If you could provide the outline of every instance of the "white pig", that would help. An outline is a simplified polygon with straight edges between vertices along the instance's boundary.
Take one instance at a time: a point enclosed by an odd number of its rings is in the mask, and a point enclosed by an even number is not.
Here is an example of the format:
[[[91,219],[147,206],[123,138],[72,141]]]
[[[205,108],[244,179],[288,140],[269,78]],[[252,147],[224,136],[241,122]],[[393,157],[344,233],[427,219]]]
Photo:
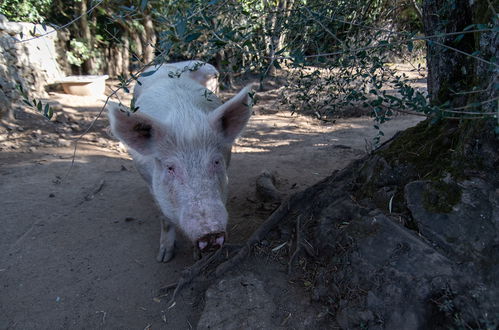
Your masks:
[[[139,172],[148,184],[153,196],[165,217],[161,222],[160,248],[157,258],[158,262],[167,262],[174,256],[175,226],[193,243],[195,251],[206,252],[220,248],[225,242],[228,217],[225,205],[227,198],[227,168],[229,164],[232,144],[246,125],[251,114],[251,87],[247,86],[225,104],[213,93],[218,90],[218,72],[212,65],[197,61],[187,61],[178,63],[166,64],[149,69],[153,74],[141,77],[134,90],[134,103],[137,110],[133,114],[114,102],[108,108],[112,134],[127,146]]]

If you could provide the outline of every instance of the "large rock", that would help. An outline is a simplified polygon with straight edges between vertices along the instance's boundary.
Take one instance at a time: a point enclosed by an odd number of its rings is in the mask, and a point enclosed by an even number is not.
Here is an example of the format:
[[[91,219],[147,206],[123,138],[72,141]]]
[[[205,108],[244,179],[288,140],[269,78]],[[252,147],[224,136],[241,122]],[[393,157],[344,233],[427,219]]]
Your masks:
[[[499,286],[499,238],[497,234],[499,230],[499,194],[490,183],[478,178],[462,182],[459,185],[445,182],[437,183],[425,181],[416,181],[408,184],[405,188],[405,196],[407,205],[423,237],[430,240],[437,248],[443,251],[458,262],[463,263],[472,268],[474,272],[479,271],[486,281],[492,281]],[[456,198],[446,209],[445,199],[452,199],[453,194],[457,194]],[[432,195],[439,196],[437,200]],[[454,189],[458,191],[447,192]],[[439,205],[436,209],[434,204]]]
[[[337,320],[341,328],[356,328],[364,325],[370,328],[401,329],[419,329],[427,326],[428,302],[432,294],[446,283],[451,283],[454,274],[453,263],[443,255],[421,240],[412,232],[388,218],[380,212],[372,212],[366,216],[359,215],[352,204],[344,199],[340,199],[323,209],[316,232],[316,244],[323,250],[328,249],[331,254],[330,264],[336,269],[326,281],[325,286],[336,288],[327,295],[338,302]],[[383,320],[384,326],[378,328],[380,320]],[[323,246],[329,242],[330,246]]]
[[[17,91],[16,86],[21,85],[28,94],[30,98],[35,98],[46,97],[45,87],[50,84],[62,78],[64,74],[61,70],[57,62],[56,41],[57,36],[53,28],[29,23],[22,23],[10,22],[2,15],[0,15],[0,55],[0,119],[8,117],[12,117],[12,104],[20,100],[20,95]],[[35,36],[41,36],[35,39],[31,35],[35,30]],[[20,42],[20,40],[33,39],[25,42]],[[41,35],[49,32],[49,34],[42,36]]]
[[[206,291],[206,295],[205,308],[198,324],[197,328],[201,330],[208,329],[256,329],[273,329],[276,327],[271,323],[272,314],[275,309],[274,302],[264,288],[264,283],[258,279],[251,273],[237,276],[223,278]]]

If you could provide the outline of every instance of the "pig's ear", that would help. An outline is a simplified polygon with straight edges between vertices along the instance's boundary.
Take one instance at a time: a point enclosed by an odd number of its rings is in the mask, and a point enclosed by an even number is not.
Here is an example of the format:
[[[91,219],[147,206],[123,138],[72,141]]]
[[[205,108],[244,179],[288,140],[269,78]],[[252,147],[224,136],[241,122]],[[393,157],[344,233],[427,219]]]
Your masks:
[[[106,106],[109,113],[109,117],[111,129],[114,136],[131,148],[143,155],[149,155],[153,153],[155,144],[153,141],[161,138],[161,130],[158,124],[153,121],[153,119],[144,114],[136,113],[132,113],[124,106],[114,102],[109,102]]]
[[[253,85],[248,85],[235,96],[225,103],[210,113],[210,121],[213,127],[224,136],[227,142],[232,143],[242,131],[246,125],[251,115],[252,95],[251,89]]]

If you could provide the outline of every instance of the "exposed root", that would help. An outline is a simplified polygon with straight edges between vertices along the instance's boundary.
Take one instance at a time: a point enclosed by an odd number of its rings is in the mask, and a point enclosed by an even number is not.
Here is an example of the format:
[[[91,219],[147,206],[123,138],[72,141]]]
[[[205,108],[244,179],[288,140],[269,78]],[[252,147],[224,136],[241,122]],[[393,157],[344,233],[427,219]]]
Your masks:
[[[175,299],[179,291],[194,280],[198,276],[202,273],[202,272],[212,261],[216,259],[221,255],[224,248],[220,248],[209,256],[210,257],[199,259],[193,266],[189,267],[182,271],[181,276],[176,285],[170,285],[167,287],[171,288],[176,287],[168,304],[170,307],[175,303]]]
[[[278,209],[271,214],[267,219],[253,234],[247,241],[245,245],[239,250],[237,254],[218,266],[215,272],[215,276],[218,277],[226,272],[246,258],[249,254],[253,245],[259,242],[267,235],[270,230],[276,226],[279,222],[283,220],[288,213],[292,205],[302,197],[302,193],[301,192],[292,196],[281,204]]]
[[[292,196],[281,204],[279,208],[270,215],[267,219],[251,236],[244,245],[235,245],[227,244],[213,253],[209,256],[198,261],[193,265],[182,271],[180,278],[177,283],[173,283],[161,288],[159,292],[163,292],[175,288],[167,306],[173,307],[178,293],[185,287],[199,277],[203,280],[213,279],[219,277],[244,260],[250,253],[252,247],[263,239],[268,233],[268,232],[287,216],[292,205],[302,197],[301,192]],[[211,264],[222,260],[226,260],[217,265],[214,271],[209,272],[208,268]],[[230,256],[231,251],[236,251],[238,252]]]

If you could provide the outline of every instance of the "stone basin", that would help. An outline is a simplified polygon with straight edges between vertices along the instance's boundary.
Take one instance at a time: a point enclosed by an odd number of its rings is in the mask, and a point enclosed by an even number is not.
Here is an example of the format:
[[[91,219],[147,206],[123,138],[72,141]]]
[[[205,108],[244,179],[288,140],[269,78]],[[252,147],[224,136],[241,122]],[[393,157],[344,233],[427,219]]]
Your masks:
[[[58,81],[62,86],[65,93],[74,95],[87,96],[100,96],[104,94],[105,90],[105,81],[110,77],[107,75],[83,75],[81,76],[68,76]]]

